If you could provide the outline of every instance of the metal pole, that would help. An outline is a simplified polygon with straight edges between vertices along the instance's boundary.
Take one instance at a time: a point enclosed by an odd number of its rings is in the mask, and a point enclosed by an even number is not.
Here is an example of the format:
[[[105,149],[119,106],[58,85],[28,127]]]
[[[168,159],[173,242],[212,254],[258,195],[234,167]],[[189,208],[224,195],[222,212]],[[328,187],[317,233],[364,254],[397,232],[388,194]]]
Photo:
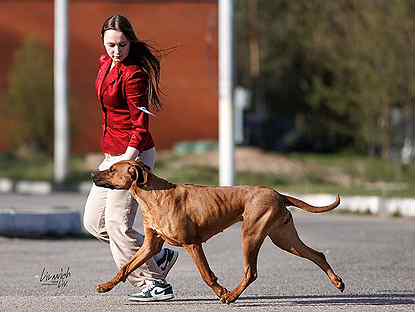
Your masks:
[[[234,156],[234,117],[232,97],[233,93],[233,0],[219,0],[219,182],[221,186],[230,186],[234,184],[235,171]]]
[[[54,39],[54,131],[54,179],[56,183],[62,183],[65,179],[68,173],[69,136],[68,123],[67,75],[68,59],[68,4],[67,0],[55,0],[55,8],[54,15],[55,24]]]

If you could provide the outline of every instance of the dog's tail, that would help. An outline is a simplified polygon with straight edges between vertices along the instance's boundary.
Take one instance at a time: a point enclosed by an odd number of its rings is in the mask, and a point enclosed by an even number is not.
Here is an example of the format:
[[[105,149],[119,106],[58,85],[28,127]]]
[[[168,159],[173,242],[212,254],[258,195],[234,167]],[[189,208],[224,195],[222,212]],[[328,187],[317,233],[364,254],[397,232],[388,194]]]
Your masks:
[[[314,213],[321,213],[326,212],[332,210],[337,207],[340,203],[340,197],[341,196],[337,195],[336,200],[332,203],[326,206],[313,206],[303,201],[293,197],[286,195],[280,194],[284,197],[285,203],[288,206],[294,206],[302,209],[309,212]]]

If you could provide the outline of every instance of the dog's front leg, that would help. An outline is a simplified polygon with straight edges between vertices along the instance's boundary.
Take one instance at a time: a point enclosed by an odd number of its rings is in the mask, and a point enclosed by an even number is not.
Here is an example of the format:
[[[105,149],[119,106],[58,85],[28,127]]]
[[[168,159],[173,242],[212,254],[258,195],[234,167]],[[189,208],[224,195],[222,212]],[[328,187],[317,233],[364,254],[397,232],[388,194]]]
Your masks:
[[[211,270],[209,266],[202,247],[201,244],[193,244],[191,245],[184,246],[185,250],[189,253],[198,269],[200,274],[202,278],[205,282],[214,292],[220,299],[226,294],[228,293],[228,290],[220,285],[217,281],[217,277],[215,275]]]
[[[99,284],[96,287],[96,291],[99,293],[104,293],[109,291],[113,289],[116,285],[122,281],[124,282],[126,277],[125,272],[127,268],[127,267],[125,264],[120,270],[110,281],[105,283]],[[125,279],[124,277],[125,275]]]
[[[145,237],[144,242],[142,246],[137,252],[135,256],[127,263],[123,265],[119,272],[108,282],[97,285],[96,290],[97,292],[102,293],[110,291],[113,288],[120,282],[125,282],[126,278],[135,270],[142,265],[153,256],[160,252],[164,242],[164,240],[156,234],[153,230],[149,228],[145,228]]]

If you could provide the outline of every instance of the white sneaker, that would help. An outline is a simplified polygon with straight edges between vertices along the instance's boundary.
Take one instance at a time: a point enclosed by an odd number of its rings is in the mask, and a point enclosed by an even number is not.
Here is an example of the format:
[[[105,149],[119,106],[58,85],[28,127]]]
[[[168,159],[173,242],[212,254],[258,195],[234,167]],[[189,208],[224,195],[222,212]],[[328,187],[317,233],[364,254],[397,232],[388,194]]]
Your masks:
[[[145,281],[146,285],[142,288],[140,292],[128,295],[128,300],[131,301],[147,302],[152,301],[160,301],[169,300],[174,298],[173,290],[171,285],[163,281]]]

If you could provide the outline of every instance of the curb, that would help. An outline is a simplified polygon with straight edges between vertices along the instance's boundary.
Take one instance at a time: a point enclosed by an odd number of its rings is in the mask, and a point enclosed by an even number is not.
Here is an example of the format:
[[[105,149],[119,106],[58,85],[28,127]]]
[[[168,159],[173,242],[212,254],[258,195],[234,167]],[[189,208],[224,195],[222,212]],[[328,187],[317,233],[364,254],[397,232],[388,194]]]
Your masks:
[[[81,221],[81,216],[80,212],[74,211],[48,211],[36,213],[30,212],[21,212],[17,213],[12,210],[10,211],[0,212],[0,235],[10,237],[24,237],[28,238],[49,237],[55,237],[74,236],[82,234]]]
[[[384,215],[395,215],[415,217],[415,198],[386,198],[379,196],[341,196],[341,205],[336,209],[340,210],[361,213],[366,213]],[[56,191],[60,191],[75,192],[83,194],[88,194],[92,185],[89,181],[82,182],[77,185],[56,185],[52,183],[43,181],[20,181],[14,182],[10,179],[6,178],[0,178],[0,193],[7,193],[14,192],[19,194],[46,195]],[[310,194],[306,195],[296,195],[305,200],[316,205],[320,205],[325,202],[331,202],[333,199],[333,195],[327,194]]]
[[[340,205],[338,210],[360,213],[368,213],[376,215],[395,215],[409,217],[415,217],[415,198],[386,198],[379,196],[342,196]],[[56,191],[76,192],[82,194],[88,194],[92,184],[90,181],[85,181],[75,185],[56,185],[50,182],[40,181],[20,181],[14,182],[10,179],[6,178],[0,178],[0,193],[7,193],[14,192],[19,194],[46,195]],[[327,203],[333,201],[333,195],[327,194],[310,194],[306,195],[296,195],[314,205],[321,205],[321,203]]]
[[[415,198],[385,198],[378,196],[341,196],[341,201],[340,206],[335,210],[339,211],[356,213],[391,216],[415,217]],[[297,195],[303,200],[315,205],[324,205],[333,201],[334,196],[329,194],[311,194],[307,195]]]
[[[0,236],[30,238],[79,236],[85,234],[82,227],[82,216],[80,211],[68,209],[55,209],[44,209],[35,212],[28,210],[24,210],[16,209],[0,210]],[[92,182],[83,182],[77,185],[56,185],[50,182],[44,181],[15,181],[5,178],[0,178],[0,193],[11,193],[33,195],[47,195],[56,191],[73,192],[83,194],[87,194],[92,186]]]
[[[29,210],[0,210],[0,236],[33,238],[44,237],[54,237],[77,236],[85,234],[82,225],[82,218],[81,211],[60,208],[62,209],[43,209],[37,212],[33,212]],[[340,205],[335,211],[377,215],[382,216],[390,216],[415,217],[415,198],[385,198],[378,196],[342,196]],[[22,181],[14,182],[8,179],[0,178],[0,193],[9,193],[14,192],[19,194],[42,195],[46,195],[56,191],[76,192],[82,194],[87,194],[91,188],[92,182],[83,182],[75,186],[61,185],[54,185],[50,182],[28,181]],[[334,201],[335,196],[331,194],[292,194],[293,196],[298,197],[312,205],[325,205]]]
[[[29,181],[23,180],[14,182],[13,180],[6,178],[0,178],[0,193],[9,193],[14,192],[20,194],[42,195],[46,195],[56,191],[76,192],[84,194],[88,194],[90,189],[93,182],[85,181],[80,183],[76,185],[60,185],[54,184],[50,182],[44,181]]]

